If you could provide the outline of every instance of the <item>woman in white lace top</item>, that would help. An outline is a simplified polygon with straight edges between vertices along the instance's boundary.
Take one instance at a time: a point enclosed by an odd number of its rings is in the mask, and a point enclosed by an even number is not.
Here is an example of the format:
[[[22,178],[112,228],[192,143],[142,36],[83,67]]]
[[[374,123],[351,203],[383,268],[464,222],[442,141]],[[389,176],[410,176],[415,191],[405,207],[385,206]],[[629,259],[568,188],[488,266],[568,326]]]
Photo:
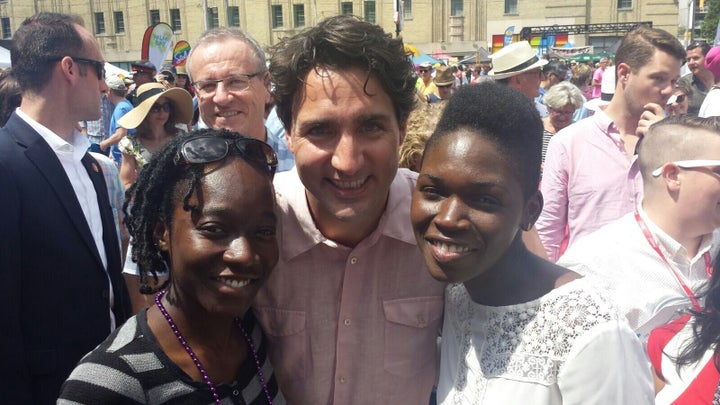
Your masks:
[[[544,204],[538,187],[543,125],[532,103],[521,94],[500,84],[488,82],[475,86],[467,86],[453,95],[426,147],[412,203],[411,217],[419,247],[434,278],[448,281],[443,329],[438,404],[652,404],[654,396],[650,371],[640,343],[616,308],[592,285],[575,273],[546,261],[528,252],[522,241],[521,231],[531,229]]]

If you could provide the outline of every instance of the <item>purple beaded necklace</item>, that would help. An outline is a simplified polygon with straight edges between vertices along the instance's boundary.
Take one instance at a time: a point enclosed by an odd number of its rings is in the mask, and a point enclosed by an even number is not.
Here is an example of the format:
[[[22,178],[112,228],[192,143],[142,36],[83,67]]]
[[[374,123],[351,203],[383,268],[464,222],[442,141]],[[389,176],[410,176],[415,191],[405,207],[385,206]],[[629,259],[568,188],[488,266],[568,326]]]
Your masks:
[[[165,295],[166,291],[156,293],[155,300],[156,305],[164,317],[179,342],[184,348],[197,368],[208,387],[214,399],[215,403],[221,403],[219,396],[216,390],[215,384],[210,380],[204,367],[180,332],[170,315],[161,302],[162,297]],[[239,317],[235,317],[234,321],[236,325],[241,331],[245,338],[249,348],[252,353],[256,366],[257,374],[269,405],[272,405],[272,399],[263,375],[262,368],[255,348],[251,338],[242,325]]]

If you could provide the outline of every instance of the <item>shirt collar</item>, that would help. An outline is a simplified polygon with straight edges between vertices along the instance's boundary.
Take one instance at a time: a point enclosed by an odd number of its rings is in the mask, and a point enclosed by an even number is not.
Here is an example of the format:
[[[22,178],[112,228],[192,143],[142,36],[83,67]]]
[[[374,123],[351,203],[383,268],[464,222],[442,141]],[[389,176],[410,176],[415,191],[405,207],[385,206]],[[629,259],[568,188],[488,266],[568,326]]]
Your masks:
[[[692,259],[688,260],[688,255],[687,251],[679,242],[675,240],[654,223],[646,214],[642,208],[642,203],[638,203],[637,209],[640,216],[645,223],[648,229],[657,242],[661,249],[666,252],[668,259],[678,262],[688,262],[692,264],[699,260],[702,260],[702,256],[711,249],[713,240],[713,233],[703,235],[698,251]]]
[[[65,140],[54,132],[38,122],[25,113],[18,107],[16,110],[16,114],[35,130],[47,143],[56,154],[71,155],[74,161],[80,161],[83,157],[89,148],[90,144],[86,137],[74,129],[69,142]]]
[[[276,174],[276,192],[281,195],[278,200],[284,213],[282,214],[281,235],[282,239],[280,244],[283,257],[289,260],[307,251],[320,244],[325,244],[334,248],[349,248],[327,238],[320,232],[315,223],[310,212],[304,187],[297,172],[297,168],[293,167],[290,171]],[[391,185],[385,211],[379,221],[376,229],[357,245],[373,246],[383,236],[397,239],[415,245],[416,243],[409,219],[409,210],[412,191],[417,175],[405,169],[399,169]]]

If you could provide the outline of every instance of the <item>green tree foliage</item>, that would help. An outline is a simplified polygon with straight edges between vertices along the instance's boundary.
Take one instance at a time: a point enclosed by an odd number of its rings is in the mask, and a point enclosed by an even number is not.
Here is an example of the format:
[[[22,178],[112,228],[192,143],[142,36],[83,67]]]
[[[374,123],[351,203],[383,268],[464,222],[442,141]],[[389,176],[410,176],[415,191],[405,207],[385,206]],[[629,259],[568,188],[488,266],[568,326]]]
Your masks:
[[[708,7],[708,12],[705,17],[701,25],[701,36],[709,41],[711,41],[715,38],[718,24],[718,22],[720,19],[720,0],[705,0],[705,6]]]

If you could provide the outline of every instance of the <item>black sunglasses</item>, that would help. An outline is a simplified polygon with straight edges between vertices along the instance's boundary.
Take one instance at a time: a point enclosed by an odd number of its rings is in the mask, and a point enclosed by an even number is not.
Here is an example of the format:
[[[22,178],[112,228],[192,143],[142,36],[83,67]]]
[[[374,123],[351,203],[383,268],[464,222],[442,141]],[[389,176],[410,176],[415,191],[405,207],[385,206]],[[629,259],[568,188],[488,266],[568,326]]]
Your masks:
[[[676,96],[676,102],[679,103],[683,103],[685,101],[686,95],[682,94],[684,95],[680,95]]]
[[[170,112],[172,108],[172,104],[170,102],[166,102],[162,104],[154,103],[150,108],[150,112],[156,113],[162,110],[166,112]]]
[[[184,141],[178,146],[177,153],[174,159],[175,165],[184,164],[206,164],[222,160],[227,157],[231,150],[243,158],[249,163],[258,165],[266,168],[271,178],[274,176],[278,163],[277,155],[271,147],[264,142],[251,138],[230,139],[217,136],[206,135],[192,138]]]
[[[105,66],[104,62],[88,59],[76,57],[71,57],[75,62],[87,64],[94,68],[97,74],[99,80],[105,80]]]

